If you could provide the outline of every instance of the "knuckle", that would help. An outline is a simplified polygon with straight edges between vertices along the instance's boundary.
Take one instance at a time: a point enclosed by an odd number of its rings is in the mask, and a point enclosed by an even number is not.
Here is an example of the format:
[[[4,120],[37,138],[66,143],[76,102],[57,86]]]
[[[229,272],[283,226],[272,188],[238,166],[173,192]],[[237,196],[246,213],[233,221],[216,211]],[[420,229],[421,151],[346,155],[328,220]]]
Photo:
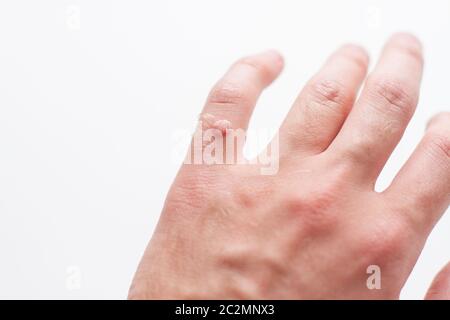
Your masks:
[[[230,82],[222,81],[215,86],[211,91],[208,99],[209,103],[214,104],[226,105],[233,106],[245,105],[251,102],[245,90],[240,86],[234,84]]]
[[[438,160],[442,160],[446,161],[447,165],[450,165],[450,135],[441,132],[436,129],[430,129],[427,133],[424,140],[425,147],[428,153],[434,158]]]
[[[367,163],[373,160],[373,155],[377,150],[377,145],[372,137],[369,135],[360,134],[362,135],[354,135],[348,145],[340,150],[337,151],[337,156],[336,161],[342,162],[346,168],[348,172],[353,172],[355,164]]]
[[[372,261],[381,261],[388,260],[392,257],[397,255],[407,246],[408,236],[407,228],[404,227],[408,225],[401,220],[403,219],[398,219],[394,223],[378,222],[371,226],[364,237],[362,249],[367,257]]]
[[[382,112],[392,113],[407,119],[411,117],[415,106],[417,102],[417,95],[403,83],[397,80],[380,78],[373,78],[369,80],[369,88],[371,88],[370,94],[375,100],[374,107],[379,107],[383,108]]]
[[[333,80],[323,79],[314,81],[308,86],[307,93],[308,97],[306,106],[310,108],[316,109],[317,107],[321,107],[333,110],[340,111],[338,107],[346,103],[350,99],[349,95],[345,90],[343,86],[338,82]]]
[[[404,239],[401,232],[397,232],[396,229],[390,230],[392,229],[388,229],[388,230],[384,232],[383,236],[381,239],[378,252],[382,257],[388,256],[389,257],[394,255],[398,253],[404,246],[403,247],[404,242]]]

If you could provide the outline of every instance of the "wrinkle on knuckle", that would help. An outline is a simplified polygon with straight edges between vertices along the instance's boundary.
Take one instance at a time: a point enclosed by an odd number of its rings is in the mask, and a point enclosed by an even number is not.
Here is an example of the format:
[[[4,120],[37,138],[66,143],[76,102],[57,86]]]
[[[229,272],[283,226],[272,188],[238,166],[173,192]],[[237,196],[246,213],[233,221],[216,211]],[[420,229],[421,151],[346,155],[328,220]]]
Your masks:
[[[409,89],[399,81],[391,79],[383,79],[371,78],[369,87],[371,88],[370,96],[374,98],[373,106],[377,108],[382,108],[381,112],[385,112],[400,116],[403,119],[409,119],[412,115],[415,105],[417,102],[417,96],[412,92],[414,91]]]
[[[426,136],[425,141],[426,149],[431,156],[435,159],[440,161],[445,161],[450,167],[450,136],[440,132],[436,130],[429,130]]]
[[[307,108],[318,109],[313,111],[321,112],[320,108],[325,108],[330,109],[337,112],[341,112],[341,107],[349,101],[349,95],[345,92],[345,88],[338,82],[333,80],[323,79],[314,81],[308,86],[307,93],[308,96],[306,106]]]
[[[430,140],[430,145],[436,149],[449,160],[450,158],[450,137],[447,135],[445,135],[437,133],[433,133],[433,134],[430,133],[431,137],[429,138]]]
[[[247,105],[251,103],[250,99],[247,92],[240,86],[230,82],[219,82],[211,91],[208,100],[209,104],[214,104],[230,106],[238,106]]]

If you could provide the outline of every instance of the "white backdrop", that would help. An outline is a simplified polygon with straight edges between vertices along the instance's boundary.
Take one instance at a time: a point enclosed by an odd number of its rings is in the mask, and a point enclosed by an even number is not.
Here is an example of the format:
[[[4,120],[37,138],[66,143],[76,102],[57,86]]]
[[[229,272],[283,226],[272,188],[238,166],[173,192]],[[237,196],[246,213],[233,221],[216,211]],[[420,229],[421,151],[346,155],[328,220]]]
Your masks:
[[[262,96],[252,121],[252,127],[273,128],[279,125],[301,87],[334,48],[345,42],[357,42],[367,47],[374,61],[384,41],[393,31],[411,31],[420,37],[425,47],[426,65],[419,108],[402,141],[389,162],[378,184],[380,190],[387,185],[422,136],[427,118],[441,110],[449,110],[450,1],[316,1],[266,1],[258,0],[196,1],[28,0],[0,1],[0,298],[125,298],[135,268],[157,221],[165,196],[178,167],[172,156],[173,146],[172,135],[176,130],[192,128],[210,87],[234,60],[241,56],[269,48],[279,49],[286,58],[286,67],[280,78]],[[433,232],[417,265],[402,294],[402,298],[422,298],[435,273],[450,259],[450,216],[449,211]]]

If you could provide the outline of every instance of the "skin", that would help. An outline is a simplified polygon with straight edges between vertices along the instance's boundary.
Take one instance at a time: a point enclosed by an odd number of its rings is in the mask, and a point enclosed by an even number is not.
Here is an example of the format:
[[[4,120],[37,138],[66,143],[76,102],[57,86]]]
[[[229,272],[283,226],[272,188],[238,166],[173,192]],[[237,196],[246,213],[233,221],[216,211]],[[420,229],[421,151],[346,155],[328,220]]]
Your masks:
[[[274,175],[261,175],[257,164],[213,165],[183,165],[170,190],[157,227],[138,268],[129,293],[131,299],[397,299],[433,227],[450,203],[450,113],[442,113],[432,118],[421,142],[387,189],[382,192],[374,192],[375,182],[392,151],[398,143],[417,105],[423,63],[421,43],[410,34],[396,34],[388,40],[374,69],[367,78],[368,54],[356,45],[345,45],[332,54],[318,73],[311,78],[297,98],[279,131],[279,172]],[[258,96],[278,75],[283,67],[283,60],[277,52],[271,51],[241,59],[235,63],[211,91],[201,115],[215,121],[203,121],[203,128],[217,128],[226,136],[227,128],[246,129]],[[450,264],[436,278],[426,297],[432,299],[450,298]],[[381,289],[369,289],[367,267],[377,265],[381,272]],[[361,85],[361,94],[356,98]]]

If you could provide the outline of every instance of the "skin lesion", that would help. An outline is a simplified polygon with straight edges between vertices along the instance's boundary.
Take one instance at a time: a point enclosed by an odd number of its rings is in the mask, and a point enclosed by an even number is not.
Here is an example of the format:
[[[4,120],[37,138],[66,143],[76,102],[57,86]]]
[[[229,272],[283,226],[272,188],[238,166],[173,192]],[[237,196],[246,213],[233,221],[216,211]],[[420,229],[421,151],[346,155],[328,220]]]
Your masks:
[[[225,119],[217,119],[214,115],[207,113],[203,113],[199,116],[199,120],[202,124],[202,128],[203,130],[214,129],[218,130],[222,132],[222,134],[226,134],[226,130],[232,128],[232,123],[229,121]]]

